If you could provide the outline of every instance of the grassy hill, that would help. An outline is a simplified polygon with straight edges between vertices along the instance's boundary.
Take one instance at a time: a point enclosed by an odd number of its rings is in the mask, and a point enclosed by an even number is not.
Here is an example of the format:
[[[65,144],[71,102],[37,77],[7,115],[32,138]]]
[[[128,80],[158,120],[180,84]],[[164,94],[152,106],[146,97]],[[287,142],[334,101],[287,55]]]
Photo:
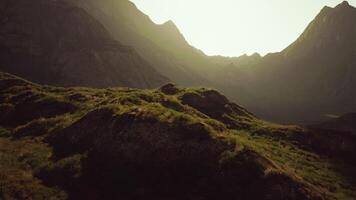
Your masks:
[[[0,170],[0,198],[5,199],[174,199],[351,199],[356,195],[353,169],[355,154],[355,139],[343,137],[333,133],[318,133],[302,127],[277,125],[260,120],[243,108],[232,102],[216,91],[204,88],[183,88],[170,84],[154,90],[144,90],[124,88],[95,89],[85,88],[64,88],[38,85],[9,74],[0,73]]]

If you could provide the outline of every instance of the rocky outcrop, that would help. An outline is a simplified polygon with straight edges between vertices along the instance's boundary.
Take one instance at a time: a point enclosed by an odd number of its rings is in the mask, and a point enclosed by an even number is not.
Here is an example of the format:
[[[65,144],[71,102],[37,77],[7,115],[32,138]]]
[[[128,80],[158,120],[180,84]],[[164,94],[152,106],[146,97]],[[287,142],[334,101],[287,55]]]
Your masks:
[[[242,120],[238,120],[242,118],[248,121],[248,120],[252,120],[256,117],[245,109],[238,105],[230,101],[224,96],[215,90],[203,89],[202,90],[191,92],[187,92],[181,95],[181,99],[183,104],[188,105],[196,109],[210,117],[217,120],[221,121],[226,124],[234,128],[242,128],[242,127],[246,128],[246,124],[242,123]]]
[[[171,83],[170,83],[168,84],[167,84],[161,87],[160,90],[162,92],[165,94],[170,95],[174,95],[178,93],[180,91],[178,87],[175,85]]]

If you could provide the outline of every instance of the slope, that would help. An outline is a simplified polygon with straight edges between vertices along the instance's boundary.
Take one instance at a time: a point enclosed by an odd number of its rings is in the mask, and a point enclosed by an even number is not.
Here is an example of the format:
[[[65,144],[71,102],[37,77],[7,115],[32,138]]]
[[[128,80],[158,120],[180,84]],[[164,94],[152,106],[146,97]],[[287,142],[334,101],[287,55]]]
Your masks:
[[[347,132],[349,133],[356,134],[356,113],[349,113],[336,118],[335,118],[319,124],[313,125],[311,126],[314,127],[326,130],[330,130]]]
[[[261,59],[257,58],[252,64],[231,66],[222,71],[221,80],[225,77],[232,76],[236,76],[236,82],[225,82],[225,88],[235,88],[235,91],[228,92],[231,96],[235,95],[235,98],[243,97],[246,99],[239,99],[243,104],[260,116],[267,119],[286,123],[290,122],[311,123],[323,121],[327,119],[327,115],[341,115],[356,110],[355,80],[356,76],[356,56],[355,52],[356,42],[356,36],[355,32],[356,28],[356,9],[350,5],[345,1],[334,8],[326,7],[319,14],[309,25],[301,36],[292,44],[280,53],[269,54]]]
[[[148,61],[161,73],[169,78],[176,83],[193,86],[208,86],[212,84],[211,76],[216,68],[214,63],[212,63],[204,53],[197,49],[189,45],[174,23],[170,21],[160,25],[154,23],[131,2],[127,0],[105,0],[101,1],[89,0],[78,0],[80,1],[69,0],[88,11],[93,16],[101,22],[117,40],[122,41],[124,44],[132,46]]]
[[[331,140],[336,147],[330,150],[328,140],[319,140],[319,135],[295,126],[283,126],[271,124],[260,120],[216,91],[202,88],[198,89],[183,88],[170,84],[156,90],[145,90],[122,88],[99,89],[81,88],[63,88],[37,85],[9,74],[0,73],[0,110],[3,114],[0,119],[0,152],[3,158],[0,162],[0,173],[1,197],[5,199],[47,199],[51,198],[64,199],[209,199],[339,199],[354,197],[356,191],[348,170],[352,167],[355,144],[341,148],[337,140]],[[347,153],[348,157],[337,157],[336,152]],[[333,159],[345,159],[341,163]],[[355,142],[347,139],[348,143]]]
[[[101,24],[81,9],[64,1],[58,1],[36,0],[31,2],[23,0],[5,0],[0,2],[0,16],[1,20],[0,41],[0,69],[9,72],[25,77],[30,80],[40,83],[64,86],[90,86],[95,87],[124,86],[142,88],[149,88],[158,87],[169,80],[161,75],[136,53],[133,48],[125,46],[114,40]]]

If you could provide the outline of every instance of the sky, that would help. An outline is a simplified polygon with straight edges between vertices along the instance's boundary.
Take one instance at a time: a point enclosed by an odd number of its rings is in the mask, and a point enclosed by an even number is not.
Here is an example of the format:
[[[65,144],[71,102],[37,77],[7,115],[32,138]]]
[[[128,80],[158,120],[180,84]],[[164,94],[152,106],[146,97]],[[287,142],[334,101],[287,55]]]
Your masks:
[[[333,7],[342,2],[342,0],[131,0],[137,7],[151,18],[156,24],[161,24],[171,19],[177,26],[188,42],[195,47],[202,50],[209,55],[238,56],[244,54],[251,54],[256,52],[264,55],[268,53],[281,51],[298,38],[298,37],[325,5]],[[349,3],[354,6],[356,5],[356,0],[350,0]]]

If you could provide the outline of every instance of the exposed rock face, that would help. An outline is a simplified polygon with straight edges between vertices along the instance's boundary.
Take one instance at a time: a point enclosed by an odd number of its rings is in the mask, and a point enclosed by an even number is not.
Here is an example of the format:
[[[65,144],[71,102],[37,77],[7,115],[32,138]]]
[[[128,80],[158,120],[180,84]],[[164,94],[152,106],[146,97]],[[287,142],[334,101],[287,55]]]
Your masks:
[[[162,92],[165,94],[170,95],[174,95],[178,93],[179,91],[179,90],[176,85],[175,85],[171,83],[167,84],[161,87],[160,90]]]
[[[84,86],[101,87],[122,86],[142,88],[158,87],[169,80],[159,74],[130,47],[125,46],[114,40],[101,24],[81,9],[62,0],[57,1],[37,0],[31,2],[24,0],[5,0],[0,3],[1,16],[0,45],[0,69],[9,72],[22,76],[30,80],[40,83],[67,86]]]

